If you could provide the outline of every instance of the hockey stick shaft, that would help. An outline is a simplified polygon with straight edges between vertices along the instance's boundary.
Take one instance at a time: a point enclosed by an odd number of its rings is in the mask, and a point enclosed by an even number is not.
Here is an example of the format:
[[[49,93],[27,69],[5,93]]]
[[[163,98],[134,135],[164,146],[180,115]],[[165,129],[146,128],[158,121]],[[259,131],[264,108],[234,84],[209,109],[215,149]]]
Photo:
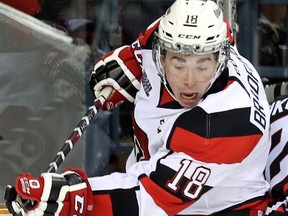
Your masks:
[[[237,0],[218,0],[216,1],[218,5],[221,9],[222,9],[224,17],[225,18],[227,19],[230,25],[231,29],[233,33],[234,38],[236,41],[237,35]]]
[[[65,142],[61,149],[59,150],[54,159],[53,162],[50,163],[46,172],[50,173],[57,172],[58,169],[60,165],[61,165],[73,148],[78,140],[79,140],[83,133],[87,128],[97,113],[99,108],[103,107],[102,106],[110,95],[112,91],[112,87],[107,87],[102,90],[101,95],[101,96],[96,99],[94,103],[94,105],[90,106],[88,110],[76,127],[74,129],[72,133],[69,137]]]

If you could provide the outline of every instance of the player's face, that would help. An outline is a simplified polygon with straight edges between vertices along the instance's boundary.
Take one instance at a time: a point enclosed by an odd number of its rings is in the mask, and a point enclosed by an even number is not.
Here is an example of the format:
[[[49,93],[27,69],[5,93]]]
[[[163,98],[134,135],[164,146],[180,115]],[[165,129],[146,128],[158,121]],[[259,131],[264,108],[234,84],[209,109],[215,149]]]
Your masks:
[[[165,72],[167,81],[169,84],[173,92],[176,99],[182,107],[189,108],[194,107],[200,100],[205,93],[215,75],[215,73],[218,63],[215,59],[214,54],[194,55],[188,55],[167,51],[165,55],[161,59]]]

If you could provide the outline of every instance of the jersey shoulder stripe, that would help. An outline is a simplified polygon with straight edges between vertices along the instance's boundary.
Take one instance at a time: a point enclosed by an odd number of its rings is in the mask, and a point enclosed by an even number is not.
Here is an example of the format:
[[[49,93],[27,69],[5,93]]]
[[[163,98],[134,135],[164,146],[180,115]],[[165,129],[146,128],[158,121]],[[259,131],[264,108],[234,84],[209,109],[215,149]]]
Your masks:
[[[257,134],[262,134],[262,132],[250,122],[249,116],[251,111],[249,107],[237,108],[224,111],[214,112],[209,113],[201,107],[196,107],[179,116],[177,120],[175,121],[174,128],[179,127],[183,128],[188,131],[195,133],[202,137],[207,138],[227,137],[236,136],[243,136]]]
[[[201,161],[209,163],[226,164],[238,163],[248,156],[257,144],[261,137],[261,135],[257,134],[238,137],[228,137],[214,138],[208,139],[201,137],[194,133],[192,133],[181,128],[176,128],[173,134],[172,138],[169,142],[169,148],[176,152],[183,152],[195,159]],[[182,138],[185,137],[185,139]]]
[[[152,49],[152,44],[154,36],[154,33],[157,29],[159,25],[160,21],[161,18],[160,18],[155,21],[148,27],[143,35],[140,35],[138,36],[141,46],[142,49]]]

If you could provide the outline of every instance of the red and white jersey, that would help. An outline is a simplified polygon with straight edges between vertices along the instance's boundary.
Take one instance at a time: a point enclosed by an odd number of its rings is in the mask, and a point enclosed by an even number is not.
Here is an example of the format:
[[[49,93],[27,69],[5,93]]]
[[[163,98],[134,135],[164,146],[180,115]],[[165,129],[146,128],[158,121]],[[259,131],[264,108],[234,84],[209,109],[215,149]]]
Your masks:
[[[251,64],[239,54],[235,47],[231,47],[231,55],[227,68],[217,79],[203,98],[193,109],[182,108],[168,92],[161,82],[152,58],[151,43],[151,37],[157,25],[152,24],[145,35],[133,44],[136,58],[142,65],[142,77],[140,90],[136,94],[133,116],[133,126],[135,134],[135,147],[127,162],[127,173],[115,173],[102,177],[88,178],[95,197],[95,203],[99,204],[94,210],[101,215],[134,215],[146,216],[155,215],[159,216],[174,215],[220,215],[233,211],[245,211],[245,215],[258,215],[259,211],[264,211],[267,205],[266,194],[270,186],[264,178],[263,172],[265,167],[270,146],[269,127],[270,129],[269,107],[261,80],[257,72]],[[247,210],[251,210],[255,214],[250,214]]]
[[[276,100],[272,103],[270,107],[271,113],[271,131],[272,143],[270,153],[269,153],[267,165],[265,170],[265,174],[266,178],[270,184],[270,188],[269,193],[273,199],[266,211],[266,215],[272,214],[275,211],[280,213],[277,214],[281,215],[280,211],[281,212],[286,212],[288,215],[288,95]]]

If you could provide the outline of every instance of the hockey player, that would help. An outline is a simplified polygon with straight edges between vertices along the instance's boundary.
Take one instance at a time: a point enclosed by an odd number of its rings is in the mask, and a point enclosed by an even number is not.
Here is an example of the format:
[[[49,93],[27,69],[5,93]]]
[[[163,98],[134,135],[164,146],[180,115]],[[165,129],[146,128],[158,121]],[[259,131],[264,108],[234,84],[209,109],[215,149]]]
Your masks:
[[[24,199],[33,200],[33,206],[21,206],[15,201],[8,201],[11,211],[18,212],[23,208],[31,215],[102,215],[127,216],[202,215],[257,216],[263,214],[268,204],[267,194],[269,186],[263,174],[270,146],[269,131],[270,124],[269,115],[269,107],[260,77],[251,63],[241,56],[234,45],[227,23],[223,21],[222,11],[213,1],[191,0],[176,0],[163,16],[148,27],[146,33],[142,35],[130,46],[123,46],[103,56],[95,66],[90,79],[90,84],[96,97],[108,86],[112,86],[114,90],[103,109],[111,109],[125,101],[134,102],[133,118],[134,138],[135,145],[126,165],[126,173],[115,173],[101,177],[87,178],[84,171],[72,169],[61,174],[45,173],[36,178],[24,173],[17,178],[15,186],[18,194]]]
[[[272,143],[270,152],[268,158],[268,162],[265,170],[265,174],[266,178],[270,184],[269,192],[272,198],[273,198],[268,207],[265,215],[274,216],[288,216],[288,150],[288,95],[277,98],[271,105],[271,129]]]

